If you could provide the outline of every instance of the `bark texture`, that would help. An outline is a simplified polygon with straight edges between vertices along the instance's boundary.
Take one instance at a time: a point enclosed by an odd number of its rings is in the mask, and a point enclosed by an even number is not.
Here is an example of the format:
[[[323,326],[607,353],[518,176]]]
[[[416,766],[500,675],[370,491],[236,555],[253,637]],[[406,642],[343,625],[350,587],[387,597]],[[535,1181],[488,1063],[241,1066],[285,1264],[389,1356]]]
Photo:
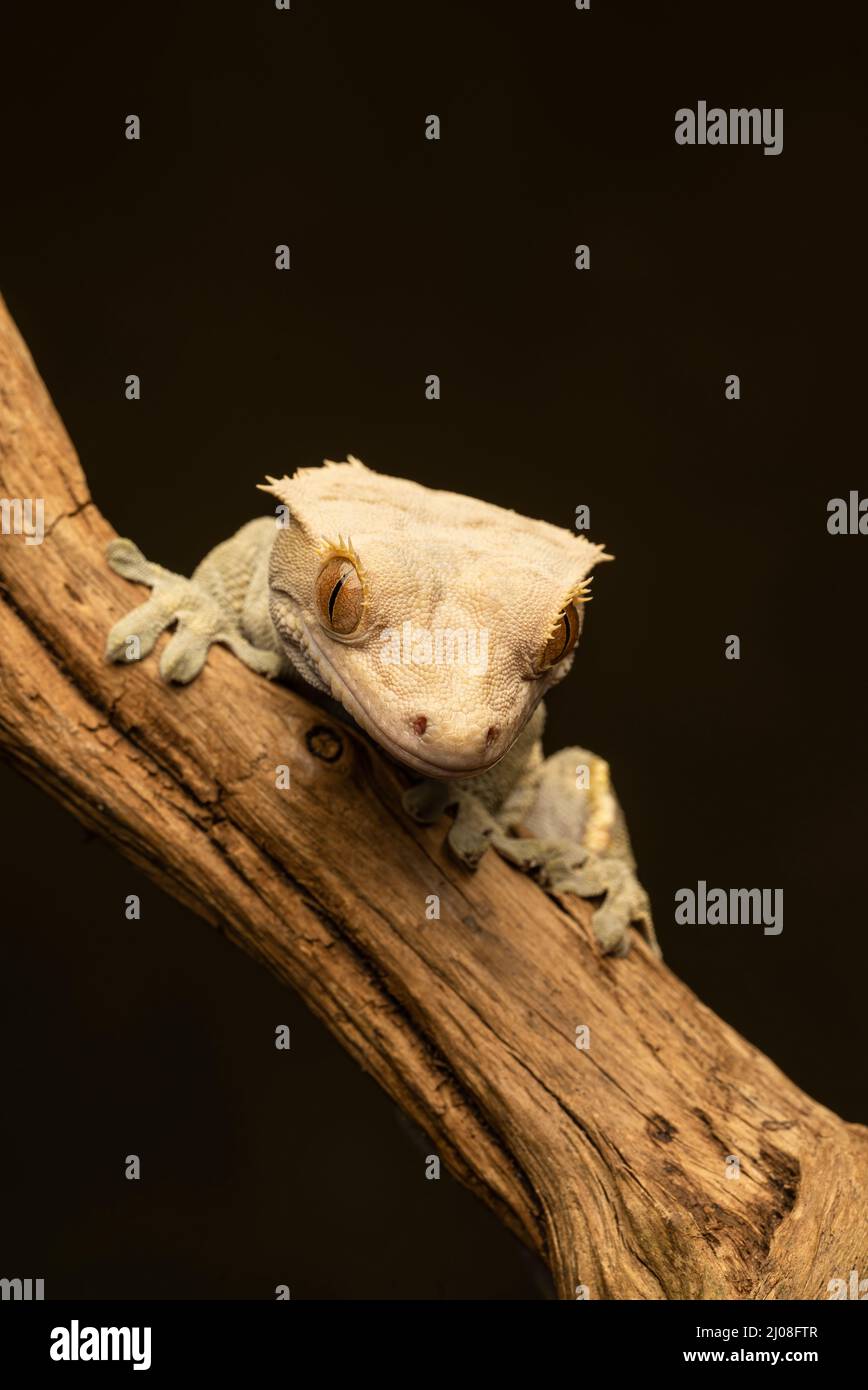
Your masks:
[[[625,961],[600,958],[581,902],[549,900],[536,885],[489,853],[474,876],[459,868],[443,849],[443,827],[417,828],[400,811],[401,774],[364,740],[291,692],[256,677],[222,649],[213,649],[203,675],[184,689],[160,681],[154,655],[140,666],[108,667],[101,657],[111,622],[146,595],[110,572],[102,556],[113,531],[91,502],[80,464],[23,342],[0,300],[0,497],[45,499],[45,542],[27,546],[22,536],[0,535],[0,745],[5,757],[185,903],[291,984],[344,1045],[423,1129],[452,1170],[548,1261],[562,1298],[584,1283],[593,1298],[826,1298],[828,1281],[866,1267],[865,1179],[868,1172],[868,1130],[846,1123],[802,1093],[777,1067],[712,1013],[638,941]],[[276,791],[274,768],[291,766],[291,791]],[[425,920],[426,898],[440,896],[440,921]],[[577,1025],[591,1027],[590,1050],[575,1047]],[[741,1161],[738,1181],[725,1176],[730,1155]]]

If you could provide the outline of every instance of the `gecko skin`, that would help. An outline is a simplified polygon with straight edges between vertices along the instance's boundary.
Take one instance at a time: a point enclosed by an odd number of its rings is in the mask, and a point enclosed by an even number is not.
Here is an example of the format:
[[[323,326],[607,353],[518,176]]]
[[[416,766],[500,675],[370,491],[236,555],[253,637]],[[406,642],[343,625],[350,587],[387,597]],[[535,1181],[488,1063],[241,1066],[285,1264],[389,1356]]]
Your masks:
[[[595,902],[595,932],[604,952],[625,954],[633,924],[658,951],[648,899],[638,880],[623,816],[604,760],[585,749],[569,747],[546,759],[542,751],[543,697],[572,667],[592,566],[607,558],[604,548],[568,531],[486,503],[373,472],[352,457],[261,485],[279,501],[278,516],[253,520],[209,553],[188,580],[149,562],[130,540],[113,540],[106,555],[116,573],[152,588],[151,597],[112,627],[105,654],[112,662],[147,655],[163,630],[176,625],[159,666],[165,679],[185,683],[200,673],[212,642],[222,642],[257,673],[311,686],[335,700],[383,750],[423,778],[403,796],[406,813],[426,824],[454,811],[447,839],[450,850],[471,870],[490,845],[552,893],[573,893]],[[587,785],[577,785],[579,766],[588,768]]]

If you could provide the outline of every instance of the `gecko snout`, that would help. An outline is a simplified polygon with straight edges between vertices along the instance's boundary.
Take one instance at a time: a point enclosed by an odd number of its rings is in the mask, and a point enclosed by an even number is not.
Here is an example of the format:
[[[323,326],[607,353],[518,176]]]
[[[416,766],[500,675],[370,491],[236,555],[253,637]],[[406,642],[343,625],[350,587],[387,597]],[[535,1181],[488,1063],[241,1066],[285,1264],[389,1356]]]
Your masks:
[[[421,738],[426,732],[428,724],[427,716],[423,714],[418,714],[411,721],[411,726],[414,733]],[[501,731],[500,726],[496,724],[491,724],[485,732],[484,742],[486,748],[491,747],[500,737]]]
[[[430,776],[464,776],[483,771],[500,757],[505,750],[501,746],[504,740],[504,727],[483,717],[458,728],[450,727],[450,721],[431,714],[415,713],[406,717],[406,727],[410,736],[403,744],[403,750],[413,766],[417,757],[423,760]]]

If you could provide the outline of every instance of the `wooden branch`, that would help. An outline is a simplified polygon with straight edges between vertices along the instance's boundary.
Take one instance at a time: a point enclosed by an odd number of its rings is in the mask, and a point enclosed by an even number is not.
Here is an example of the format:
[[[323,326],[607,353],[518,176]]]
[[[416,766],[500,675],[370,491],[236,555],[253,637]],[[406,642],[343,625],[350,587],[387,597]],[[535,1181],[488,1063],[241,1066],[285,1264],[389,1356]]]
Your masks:
[[[101,659],[107,630],[143,593],[111,573],[102,556],[113,531],[91,502],[78,460],[19,335],[0,300],[0,490],[6,499],[44,499],[46,538],[28,546],[21,535],[0,535],[0,744],[6,757],[196,912],[223,929],[295,989],[357,1059],[428,1133],[449,1167],[549,1262],[562,1298],[584,1283],[593,1298],[826,1298],[829,1280],[866,1267],[864,1208],[868,1131],[847,1124],[800,1092],[775,1066],[700,1003],[638,940],[627,960],[600,958],[584,906],[575,899],[554,900],[491,853],[471,876],[444,852],[444,825],[426,830],[410,824],[398,807],[402,774],[363,739],[288,690],[256,677],[222,649],[213,649],[204,673],[188,688],[168,688],[158,677],[155,657],[139,666],[109,667]],[[274,768],[291,765],[291,791],[276,791]],[[425,920],[426,897],[440,896],[440,921]],[[576,1049],[576,1027],[590,1026],[590,1050]],[[738,1181],[726,1177],[728,1155],[741,1161]]]

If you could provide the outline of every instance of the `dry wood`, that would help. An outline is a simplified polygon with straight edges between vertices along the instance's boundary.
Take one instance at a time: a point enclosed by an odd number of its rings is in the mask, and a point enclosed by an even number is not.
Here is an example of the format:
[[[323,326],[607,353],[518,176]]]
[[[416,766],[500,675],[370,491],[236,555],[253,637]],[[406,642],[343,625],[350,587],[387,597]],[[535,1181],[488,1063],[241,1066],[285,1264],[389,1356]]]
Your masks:
[[[867,1265],[864,1210],[868,1131],[844,1122],[811,1099],[707,1008],[638,942],[625,961],[599,957],[583,903],[548,899],[536,885],[489,853],[475,876],[458,867],[443,849],[443,827],[418,829],[399,810],[401,774],[366,741],[288,690],[256,677],[222,649],[213,650],[203,676],[182,690],[160,682],[153,657],[140,666],[108,667],[101,658],[107,629],[145,593],[109,572],[102,555],[113,532],[91,501],[77,457],[16,328],[0,300],[0,494],[7,498],[45,498],[46,540],[28,547],[21,536],[0,535],[0,744],[5,756],[198,914],[220,927],[293,987],[355,1057],[427,1132],[449,1167],[548,1261],[562,1298],[583,1282],[594,1298],[826,1298],[828,1281]],[[291,766],[292,791],[276,791],[274,768]],[[441,919],[428,922],[424,905],[429,894],[440,895]],[[591,1026],[590,1050],[574,1046],[579,1024]],[[740,1179],[725,1177],[729,1154],[740,1159]]]

